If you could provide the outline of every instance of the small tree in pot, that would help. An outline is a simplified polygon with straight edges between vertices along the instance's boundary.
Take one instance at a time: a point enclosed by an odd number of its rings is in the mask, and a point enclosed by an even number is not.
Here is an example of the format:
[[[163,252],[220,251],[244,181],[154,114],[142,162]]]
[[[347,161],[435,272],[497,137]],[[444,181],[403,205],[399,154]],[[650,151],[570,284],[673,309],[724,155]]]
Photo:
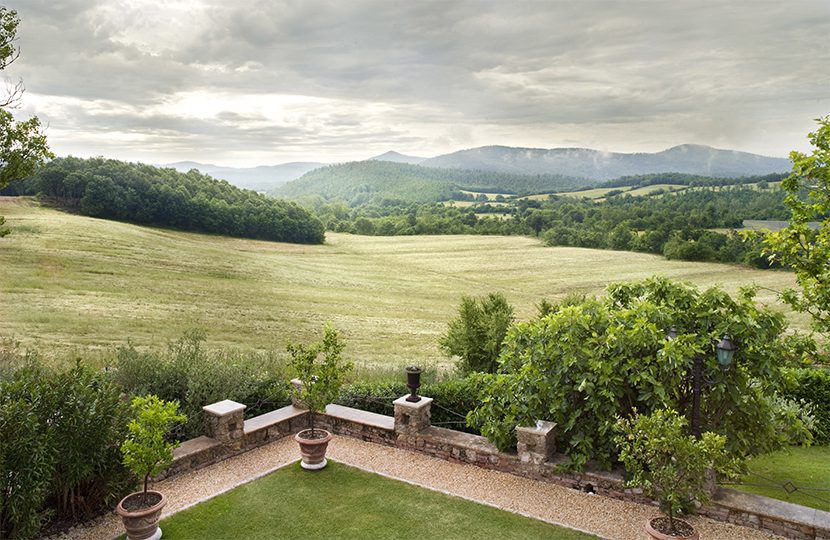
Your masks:
[[[699,536],[690,524],[676,517],[681,512],[691,509],[694,502],[705,503],[709,501],[709,493],[706,489],[707,470],[730,476],[738,473],[738,462],[728,457],[724,450],[726,440],[724,436],[709,432],[703,433],[700,439],[688,434],[686,429],[687,421],[673,409],[656,410],[652,415],[636,415],[630,419],[620,419],[616,426],[619,434],[615,439],[620,451],[619,458],[630,476],[629,485],[641,487],[646,495],[656,498],[667,517],[655,518],[646,523],[646,532],[656,539],[695,539]]]
[[[137,476],[143,479],[143,491],[134,493],[122,499],[117,508],[117,513],[122,517],[129,540],[157,539],[161,537],[161,530],[158,526],[161,512],[166,503],[166,499],[160,492],[147,490],[150,477],[159,473],[169,466],[173,458],[172,451],[179,445],[178,441],[168,442],[165,438],[176,423],[186,422],[186,416],[178,413],[178,403],[163,401],[156,396],[151,395],[146,397],[135,397],[131,403],[135,416],[128,426],[129,434],[121,447],[124,465],[134,472]]]
[[[303,458],[301,464],[303,468],[311,470],[321,469],[326,466],[325,452],[332,435],[327,431],[315,427],[316,415],[325,411],[325,407],[336,399],[347,375],[353,367],[353,363],[342,358],[343,344],[338,333],[330,324],[326,323],[322,341],[309,345],[289,344],[287,348],[291,356],[290,364],[301,382],[294,390],[296,399],[309,409],[310,428],[296,434],[295,439],[299,444]]]

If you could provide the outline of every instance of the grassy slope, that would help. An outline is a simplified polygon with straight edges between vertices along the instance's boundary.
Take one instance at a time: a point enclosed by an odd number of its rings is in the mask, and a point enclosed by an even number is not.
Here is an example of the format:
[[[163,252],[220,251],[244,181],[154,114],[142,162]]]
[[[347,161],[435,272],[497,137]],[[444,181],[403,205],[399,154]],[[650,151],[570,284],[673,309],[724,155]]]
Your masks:
[[[322,471],[311,473],[304,471],[295,463],[264,477],[162,521],[161,525],[165,538],[220,538],[224,539],[295,538],[332,538],[413,539],[428,538],[453,539],[492,538],[509,539],[554,538],[566,540],[595,538],[585,534],[407,484],[334,463]]]
[[[741,490],[811,507],[830,512],[830,451],[830,446],[800,447],[756,457],[749,460],[748,467],[751,473],[742,480],[748,485],[730,486]],[[782,486],[789,481],[803,489],[789,494]],[[809,490],[816,487],[817,491]]]
[[[531,318],[539,298],[558,299],[570,292],[597,294],[611,281],[639,279],[657,273],[702,284],[724,283],[729,292],[750,281],[775,290],[792,284],[791,274],[717,264],[670,261],[653,255],[572,248],[546,248],[533,238],[462,236],[366,237],[329,233],[324,246],[302,246],[162,230],[71,215],[0,197],[0,215],[5,215],[14,233],[0,241],[0,337],[14,337],[25,344],[40,342],[47,347],[82,348],[125,343],[128,338],[138,345],[162,345],[191,327],[202,326],[213,344],[284,350],[286,341],[316,338],[323,322],[330,319],[345,335],[348,356],[367,364],[397,365],[446,362],[435,344],[456,312],[460,296],[502,291],[516,307],[519,319]],[[773,302],[775,294],[762,289],[760,299]]]

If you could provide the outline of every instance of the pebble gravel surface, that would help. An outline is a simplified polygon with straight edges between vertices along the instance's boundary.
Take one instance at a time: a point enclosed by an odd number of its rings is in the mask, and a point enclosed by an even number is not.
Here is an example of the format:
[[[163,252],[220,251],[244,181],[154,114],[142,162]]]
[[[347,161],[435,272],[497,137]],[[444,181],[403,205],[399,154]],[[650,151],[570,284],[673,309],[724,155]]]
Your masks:
[[[641,528],[645,520],[661,515],[656,507],[611,499],[508,474],[467,465],[448,462],[417,453],[361,441],[336,435],[329,445],[328,457],[341,463],[442,492],[614,540],[641,540],[647,537]],[[291,437],[280,440],[205,468],[159,482],[152,488],[164,493],[169,500],[164,512],[165,517],[267,474],[298,459],[298,447]],[[698,529],[702,540],[745,540],[776,539],[780,537],[753,529],[719,522],[706,518],[692,517],[688,520]],[[56,540],[109,540],[123,533],[120,517],[111,512],[84,527],[76,528],[52,538]]]

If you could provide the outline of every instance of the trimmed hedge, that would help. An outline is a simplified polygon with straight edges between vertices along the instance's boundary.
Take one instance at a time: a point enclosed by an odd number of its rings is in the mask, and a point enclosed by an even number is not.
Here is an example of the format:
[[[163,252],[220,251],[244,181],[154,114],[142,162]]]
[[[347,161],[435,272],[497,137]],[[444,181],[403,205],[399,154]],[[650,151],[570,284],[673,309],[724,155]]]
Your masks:
[[[432,425],[475,434],[481,434],[477,429],[467,426],[466,415],[478,405],[478,397],[482,382],[492,376],[485,374],[475,374],[468,377],[425,384],[419,389],[419,394],[433,399],[431,410],[431,421]],[[342,388],[337,404],[389,416],[394,414],[393,400],[409,393],[404,381],[388,382],[355,383]]]
[[[803,400],[812,406],[816,425],[813,441],[817,444],[830,444],[830,370],[817,368],[801,368],[788,371],[791,376],[790,386],[783,392],[784,396],[797,401]]]

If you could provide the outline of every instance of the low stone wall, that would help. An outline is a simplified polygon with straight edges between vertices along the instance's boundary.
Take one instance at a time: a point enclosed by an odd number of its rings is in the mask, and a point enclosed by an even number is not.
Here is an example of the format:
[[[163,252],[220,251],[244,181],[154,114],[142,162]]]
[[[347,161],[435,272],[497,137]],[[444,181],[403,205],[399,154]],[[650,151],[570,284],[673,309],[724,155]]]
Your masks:
[[[433,426],[430,422],[431,398],[424,398],[414,403],[401,398],[394,402],[395,416],[391,417],[336,405],[329,405],[325,414],[317,414],[316,425],[334,433],[388,446],[394,446],[430,455],[442,459],[491,469],[613,498],[653,504],[640,490],[625,488],[621,471],[589,471],[578,473],[561,472],[557,467],[565,458],[555,454],[555,424],[541,421],[535,426],[517,428],[518,450],[515,454],[501,452],[484,437]],[[206,466],[231,456],[295,433],[309,426],[309,412],[295,404],[244,421],[244,405],[227,400],[205,407],[207,435],[184,442],[175,450],[173,463],[164,476],[170,476]],[[790,538],[801,540],[830,540],[830,513],[812,509],[761,496],[718,488],[712,503],[700,509],[702,514],[717,520],[761,529]]]

